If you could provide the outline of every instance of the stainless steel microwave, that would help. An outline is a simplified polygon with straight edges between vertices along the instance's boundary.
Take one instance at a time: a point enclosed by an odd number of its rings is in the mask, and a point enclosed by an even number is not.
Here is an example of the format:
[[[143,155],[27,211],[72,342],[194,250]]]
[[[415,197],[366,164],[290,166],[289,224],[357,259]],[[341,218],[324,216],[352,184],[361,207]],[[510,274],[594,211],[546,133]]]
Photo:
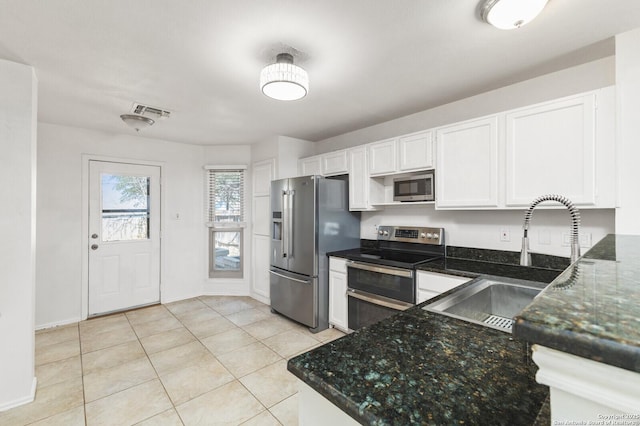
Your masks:
[[[435,201],[434,188],[435,190],[434,171],[428,171],[422,174],[404,177],[394,179],[393,186],[393,200],[396,201],[408,202],[423,201]]]

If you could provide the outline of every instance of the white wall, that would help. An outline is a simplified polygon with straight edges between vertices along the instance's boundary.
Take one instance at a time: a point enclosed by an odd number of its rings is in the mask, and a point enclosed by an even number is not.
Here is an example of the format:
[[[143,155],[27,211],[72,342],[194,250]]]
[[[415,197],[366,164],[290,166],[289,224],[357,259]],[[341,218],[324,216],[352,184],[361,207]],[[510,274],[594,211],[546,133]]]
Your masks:
[[[387,138],[457,122],[507,110],[613,85],[615,81],[615,57],[608,57],[599,60],[545,75],[427,110],[320,141],[315,144],[315,150],[318,154],[359,145]]]
[[[36,328],[81,320],[83,301],[81,297],[83,284],[82,267],[83,251],[87,249],[87,242],[82,239],[82,219],[84,207],[81,202],[83,154],[120,159],[151,161],[162,163],[162,229],[161,280],[162,302],[168,302],[202,294],[206,256],[203,250],[206,234],[204,226],[203,181],[204,147],[182,144],[123,134],[117,135],[70,127],[40,123],[38,129],[38,176],[37,243]]]
[[[375,227],[381,225],[406,225],[440,227],[445,228],[446,245],[513,251],[520,251],[524,210],[520,211],[449,211],[435,210],[432,205],[410,206],[392,206],[381,212],[363,212],[361,219],[361,237],[365,239],[376,239]],[[563,244],[562,235],[569,232],[570,218],[567,210],[538,210],[533,213],[529,235],[531,251],[566,257],[570,257],[570,246]],[[581,210],[582,225],[580,235],[591,235],[593,245],[607,234],[614,232],[614,219],[611,210]],[[510,235],[510,242],[500,242],[501,229],[506,229]],[[548,239],[549,244],[541,243]]]
[[[640,157],[640,28],[616,36],[616,84],[617,106],[617,127],[618,171],[618,203],[619,207],[616,211],[616,232],[624,234],[640,234],[640,194],[638,190],[638,182],[640,182],[640,168],[637,163]]]
[[[293,138],[285,136],[275,136],[264,140],[251,146],[252,162],[260,161],[270,159],[276,159],[276,168],[275,179],[298,176],[297,163],[298,159],[313,155],[315,144],[305,140]]]
[[[0,60],[0,144],[2,151],[0,158],[0,199],[3,205],[0,214],[0,323],[0,411],[31,401],[35,394],[34,361],[34,298],[36,267],[35,263],[36,213],[36,146],[37,84],[33,68],[28,66]]]

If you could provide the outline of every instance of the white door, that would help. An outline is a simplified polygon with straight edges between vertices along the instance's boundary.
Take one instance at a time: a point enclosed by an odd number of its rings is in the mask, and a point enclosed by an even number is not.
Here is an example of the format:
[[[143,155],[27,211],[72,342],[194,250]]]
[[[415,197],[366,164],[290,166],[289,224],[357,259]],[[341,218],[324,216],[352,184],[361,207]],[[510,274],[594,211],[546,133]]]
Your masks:
[[[97,161],[90,161],[89,172],[89,239],[87,247],[89,251],[89,316],[160,302],[160,167],[153,166]]]

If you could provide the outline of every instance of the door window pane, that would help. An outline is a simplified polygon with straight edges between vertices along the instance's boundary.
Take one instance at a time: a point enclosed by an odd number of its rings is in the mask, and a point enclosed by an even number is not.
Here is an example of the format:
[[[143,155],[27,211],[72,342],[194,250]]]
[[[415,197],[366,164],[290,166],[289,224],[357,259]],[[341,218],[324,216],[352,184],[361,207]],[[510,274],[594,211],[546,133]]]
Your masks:
[[[210,260],[210,277],[242,277],[242,240],[243,234],[242,229],[235,229],[219,230],[211,229],[210,234],[211,259]]]
[[[150,215],[149,204],[149,195],[150,177],[102,174],[101,179],[102,213],[102,241],[121,241],[149,239],[149,220]]]

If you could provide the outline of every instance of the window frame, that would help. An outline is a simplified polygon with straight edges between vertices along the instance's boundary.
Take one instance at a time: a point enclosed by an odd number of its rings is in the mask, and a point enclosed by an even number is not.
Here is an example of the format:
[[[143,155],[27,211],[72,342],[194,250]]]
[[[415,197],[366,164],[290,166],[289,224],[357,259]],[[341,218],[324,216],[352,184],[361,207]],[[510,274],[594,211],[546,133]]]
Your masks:
[[[247,166],[243,165],[230,165],[226,166],[205,166],[205,181],[206,203],[205,219],[208,232],[208,272],[209,278],[235,278],[240,279],[244,278],[245,252],[244,230],[246,227],[246,198],[247,188],[246,184],[247,176]],[[240,206],[240,221],[236,222],[220,221],[211,221],[215,216],[215,207],[212,201],[215,197],[215,193],[212,183],[213,181],[211,175],[217,172],[241,172],[241,199],[239,200]],[[215,262],[215,234],[218,232],[239,232],[239,252],[240,262],[238,270],[224,270],[216,269]]]
[[[244,228],[238,227],[233,228],[227,227],[209,227],[209,275],[210,278],[243,278],[244,266]],[[239,268],[236,270],[231,270],[217,269],[215,265],[215,234],[218,232],[239,232],[239,259],[240,257]]]

